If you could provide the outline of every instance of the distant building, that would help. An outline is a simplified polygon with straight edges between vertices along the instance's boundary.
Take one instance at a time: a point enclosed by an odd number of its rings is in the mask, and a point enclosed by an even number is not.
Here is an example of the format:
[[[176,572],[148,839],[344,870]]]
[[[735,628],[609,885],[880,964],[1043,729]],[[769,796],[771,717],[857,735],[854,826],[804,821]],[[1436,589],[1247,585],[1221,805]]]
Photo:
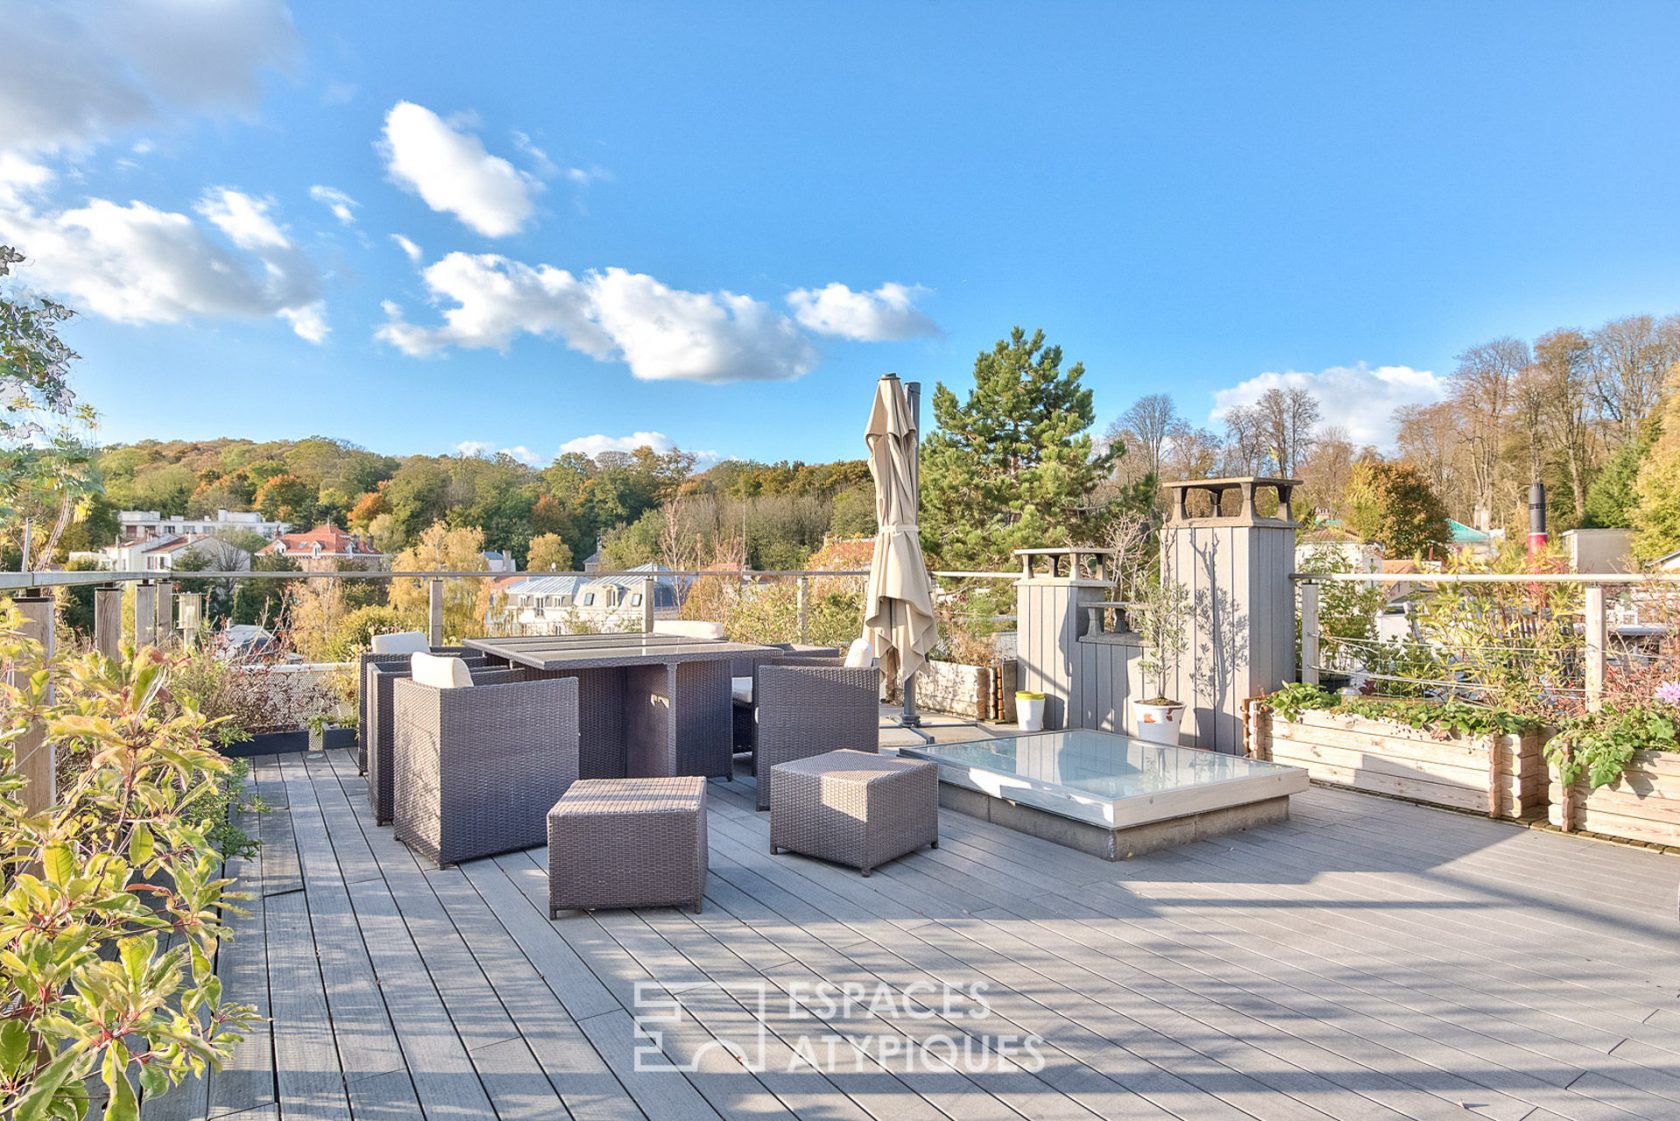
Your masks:
[[[286,533],[278,536],[260,551],[260,555],[283,556],[296,562],[303,571],[334,571],[346,563],[363,568],[376,568],[384,563],[386,556],[376,550],[369,539],[344,531],[330,523],[302,533]]]
[[[173,570],[179,557],[189,551],[196,551],[209,558],[211,570],[220,571],[249,571],[252,554],[217,534],[169,534],[127,539],[99,550],[70,552],[68,559],[93,562],[100,570],[130,572],[161,572]]]
[[[1632,530],[1623,528],[1570,529],[1562,534],[1562,543],[1568,557],[1571,571],[1586,574],[1626,573],[1636,571],[1639,567],[1632,553]]]
[[[653,612],[655,618],[676,618],[686,583],[663,566],[651,563],[623,573],[604,577],[591,573],[557,573],[497,579],[492,597],[492,612],[504,627],[518,633],[542,635],[569,633],[586,630],[637,630],[643,618],[647,578],[652,576]]]
[[[516,572],[517,567],[512,555],[506,552],[493,550],[483,552],[484,570],[488,572],[502,574],[510,574]]]
[[[1490,558],[1497,554],[1504,540],[1504,532],[1500,529],[1483,530],[1475,528],[1450,518],[1447,521],[1452,551],[1459,553],[1467,553],[1474,556]]]
[[[191,517],[164,516],[157,511],[124,510],[118,513],[118,520],[121,536],[129,540],[185,535],[191,536],[244,531],[254,532],[269,540],[292,529],[288,522],[264,520],[259,512],[218,509],[214,516]]]
[[[1380,543],[1370,541],[1333,523],[1327,523],[1296,534],[1295,563],[1297,571],[1306,571],[1315,564],[1322,569],[1324,557],[1334,557],[1344,563],[1347,571],[1361,573],[1372,573],[1378,571],[1383,563],[1384,549]]]

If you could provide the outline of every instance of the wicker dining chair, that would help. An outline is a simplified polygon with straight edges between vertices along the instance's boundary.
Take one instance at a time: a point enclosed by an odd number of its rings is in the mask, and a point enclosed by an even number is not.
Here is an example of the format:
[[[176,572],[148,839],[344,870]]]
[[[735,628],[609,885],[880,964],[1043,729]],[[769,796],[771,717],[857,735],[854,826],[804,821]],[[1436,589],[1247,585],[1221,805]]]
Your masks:
[[[769,776],[773,766],[842,749],[876,753],[879,749],[881,675],[878,666],[848,667],[811,658],[761,664],[755,672],[753,691],[754,725],[753,729],[754,771],[758,781],[757,809],[769,809]]]
[[[399,667],[406,670],[411,658],[411,653],[384,653],[364,652],[358,655],[357,664],[358,721],[357,730],[358,754],[358,773],[366,774],[369,736],[369,703],[368,680],[371,667]],[[428,652],[435,654],[461,656],[472,665],[483,665],[485,661],[483,655],[468,652],[464,647],[454,646],[428,647]]]
[[[392,822],[395,723],[394,710],[394,683],[411,677],[410,656],[402,656],[399,664],[374,664],[368,668],[368,720],[364,740],[366,747],[366,772],[370,804],[377,824],[386,825]],[[496,684],[524,680],[528,677],[525,671],[501,666],[492,668],[480,661],[465,659],[475,684]]]
[[[469,688],[438,688],[409,679],[394,680],[393,823],[396,838],[440,866],[546,844],[548,811],[577,780],[578,771],[578,691],[576,679],[516,680],[492,684],[477,676]]]

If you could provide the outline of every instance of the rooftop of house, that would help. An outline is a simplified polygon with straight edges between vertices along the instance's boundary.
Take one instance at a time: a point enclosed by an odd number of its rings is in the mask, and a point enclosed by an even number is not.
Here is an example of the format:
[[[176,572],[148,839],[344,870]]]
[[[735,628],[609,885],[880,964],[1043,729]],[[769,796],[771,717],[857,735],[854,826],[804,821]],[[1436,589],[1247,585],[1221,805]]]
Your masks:
[[[315,555],[372,557],[381,555],[367,538],[349,532],[327,523],[305,532],[280,534],[261,551],[266,554],[281,554],[291,556],[311,556]]]

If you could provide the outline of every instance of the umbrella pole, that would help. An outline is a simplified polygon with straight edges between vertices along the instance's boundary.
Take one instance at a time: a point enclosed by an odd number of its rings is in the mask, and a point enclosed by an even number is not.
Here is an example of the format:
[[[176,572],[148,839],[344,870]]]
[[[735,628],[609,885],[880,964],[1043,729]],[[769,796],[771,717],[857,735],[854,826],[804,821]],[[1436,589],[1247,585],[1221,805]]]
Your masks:
[[[913,421],[916,427],[916,454],[912,459],[914,507],[919,527],[919,502],[920,496],[919,479],[920,407],[921,386],[919,382],[912,381],[905,384],[906,394]],[[931,745],[935,739],[929,734],[920,730],[921,720],[916,709],[914,676],[904,679],[902,684],[903,704],[900,725],[920,736]],[[896,602],[891,610],[896,614]]]

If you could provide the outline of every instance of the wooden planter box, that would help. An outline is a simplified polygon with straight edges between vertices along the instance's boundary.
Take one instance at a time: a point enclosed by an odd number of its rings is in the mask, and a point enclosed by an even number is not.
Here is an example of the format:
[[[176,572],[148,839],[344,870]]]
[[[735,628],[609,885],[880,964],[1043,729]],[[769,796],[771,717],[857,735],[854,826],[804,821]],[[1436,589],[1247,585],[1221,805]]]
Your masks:
[[[1584,778],[1565,791],[1554,770],[1549,776],[1549,822],[1567,830],[1581,830],[1638,841],[1680,847],[1680,754],[1664,752],[1639,752],[1616,783],[1590,791]]]
[[[1305,769],[1312,779],[1429,804],[1482,812],[1498,817],[1517,818],[1540,814],[1545,807],[1547,774],[1540,748],[1541,735],[1464,737],[1455,733],[1442,735],[1359,716],[1312,711],[1303,712],[1298,721],[1285,720],[1257,703],[1250,712],[1250,755]]]

